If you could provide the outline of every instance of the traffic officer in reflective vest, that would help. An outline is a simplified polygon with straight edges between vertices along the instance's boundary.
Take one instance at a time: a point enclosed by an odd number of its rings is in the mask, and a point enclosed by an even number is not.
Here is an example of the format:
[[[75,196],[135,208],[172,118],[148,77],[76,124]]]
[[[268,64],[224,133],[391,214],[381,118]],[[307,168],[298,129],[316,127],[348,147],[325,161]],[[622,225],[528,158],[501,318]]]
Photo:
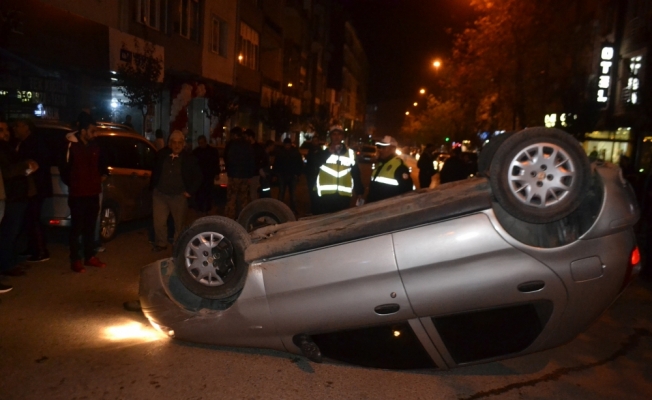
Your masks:
[[[405,193],[413,190],[413,184],[408,167],[404,165],[403,160],[396,155],[397,142],[392,136],[386,136],[380,141],[375,143],[379,153],[378,158],[378,165],[372,174],[367,201],[369,203],[385,199]]]
[[[316,208],[317,214],[322,214],[340,211],[350,207],[354,191],[358,199],[364,194],[364,189],[359,168],[355,161],[355,152],[344,144],[344,132],[342,126],[336,125],[330,128],[330,146],[323,151],[319,158],[319,171],[314,189],[317,193],[318,208]]]

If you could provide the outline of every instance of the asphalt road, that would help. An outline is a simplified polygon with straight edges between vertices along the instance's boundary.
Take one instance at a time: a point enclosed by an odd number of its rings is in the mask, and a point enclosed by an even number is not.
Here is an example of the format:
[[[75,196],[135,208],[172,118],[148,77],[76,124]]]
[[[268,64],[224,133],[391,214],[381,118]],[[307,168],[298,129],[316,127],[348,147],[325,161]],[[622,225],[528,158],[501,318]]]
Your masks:
[[[143,266],[171,253],[151,253],[147,239],[146,220],[123,225],[118,236],[100,256],[109,265],[104,269],[90,268],[86,274],[71,273],[67,259],[66,230],[49,231],[51,261],[31,265],[26,276],[9,279],[15,290],[0,296],[0,400],[29,399],[486,399],[651,399],[652,392],[652,282],[636,281],[587,331],[571,342],[558,348],[520,358],[444,371],[396,371],[362,368],[329,362],[316,364],[294,355],[266,350],[232,348],[189,344],[163,337],[151,328],[141,313],[125,311],[124,301],[137,299],[139,270]],[[306,203],[300,201],[300,213]]]

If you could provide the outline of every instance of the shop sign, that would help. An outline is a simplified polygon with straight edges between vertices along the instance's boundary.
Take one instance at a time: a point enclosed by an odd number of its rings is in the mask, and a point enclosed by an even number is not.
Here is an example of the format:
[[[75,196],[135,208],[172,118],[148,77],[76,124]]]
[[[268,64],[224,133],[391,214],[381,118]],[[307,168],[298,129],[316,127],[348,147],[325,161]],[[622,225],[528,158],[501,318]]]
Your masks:
[[[550,128],[555,127],[559,125],[562,127],[567,127],[571,126],[574,121],[578,118],[577,114],[565,113],[558,114],[555,113],[551,114],[547,114],[544,118],[544,122],[545,126]]]
[[[611,86],[611,72],[613,67],[614,49],[612,45],[603,45],[601,52],[599,68],[598,85],[596,100],[600,103],[607,103],[608,99],[609,90]]]

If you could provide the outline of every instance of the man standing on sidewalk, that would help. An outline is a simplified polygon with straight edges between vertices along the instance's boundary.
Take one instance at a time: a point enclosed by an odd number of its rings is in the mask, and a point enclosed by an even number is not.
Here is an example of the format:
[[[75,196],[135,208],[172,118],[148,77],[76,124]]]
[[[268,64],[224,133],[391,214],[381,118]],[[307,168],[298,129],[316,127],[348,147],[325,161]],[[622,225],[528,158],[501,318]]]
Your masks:
[[[81,113],[78,119],[78,131],[70,133],[66,136],[69,142],[60,165],[61,179],[68,185],[69,193],[68,202],[71,214],[70,245],[70,258],[72,271],[80,273],[85,272],[84,265],[102,268],[107,265],[96,258],[95,231],[100,204],[100,195],[102,191],[102,182],[108,174],[108,169],[99,146],[95,141],[96,122],[87,113]],[[84,263],[80,260],[80,234],[82,238]]]
[[[25,223],[23,228],[27,234],[27,242],[28,262],[37,262],[49,260],[49,253],[46,244],[46,236],[41,220],[41,212],[45,199],[52,196],[53,190],[50,169],[50,156],[46,145],[42,137],[38,137],[35,133],[34,123],[28,119],[14,121],[13,125],[15,137],[18,141],[17,152],[20,159],[31,159],[39,163],[39,169],[32,174],[37,193],[29,198],[25,218]]]
[[[202,172],[196,157],[191,153],[184,151],[185,143],[185,137],[181,131],[175,129],[169,137],[168,146],[158,153],[156,163],[152,174],[151,183],[153,190],[153,222],[155,234],[154,252],[158,252],[167,249],[167,238],[168,230],[167,225],[168,215],[172,215],[175,227],[174,241],[176,242],[185,222],[189,199],[198,191],[202,182]]]

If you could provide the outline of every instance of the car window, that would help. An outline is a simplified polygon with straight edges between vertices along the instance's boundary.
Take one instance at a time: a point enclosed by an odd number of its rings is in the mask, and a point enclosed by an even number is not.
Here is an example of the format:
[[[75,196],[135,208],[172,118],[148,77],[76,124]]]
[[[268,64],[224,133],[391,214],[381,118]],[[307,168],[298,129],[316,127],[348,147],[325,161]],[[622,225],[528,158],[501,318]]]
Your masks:
[[[137,141],[138,163],[139,169],[153,170],[155,162],[156,154],[156,150],[152,146],[145,143],[141,141]]]
[[[103,150],[109,166],[115,168],[120,168],[139,169],[139,164],[138,141],[131,138],[112,136],[101,136],[96,139]]]

